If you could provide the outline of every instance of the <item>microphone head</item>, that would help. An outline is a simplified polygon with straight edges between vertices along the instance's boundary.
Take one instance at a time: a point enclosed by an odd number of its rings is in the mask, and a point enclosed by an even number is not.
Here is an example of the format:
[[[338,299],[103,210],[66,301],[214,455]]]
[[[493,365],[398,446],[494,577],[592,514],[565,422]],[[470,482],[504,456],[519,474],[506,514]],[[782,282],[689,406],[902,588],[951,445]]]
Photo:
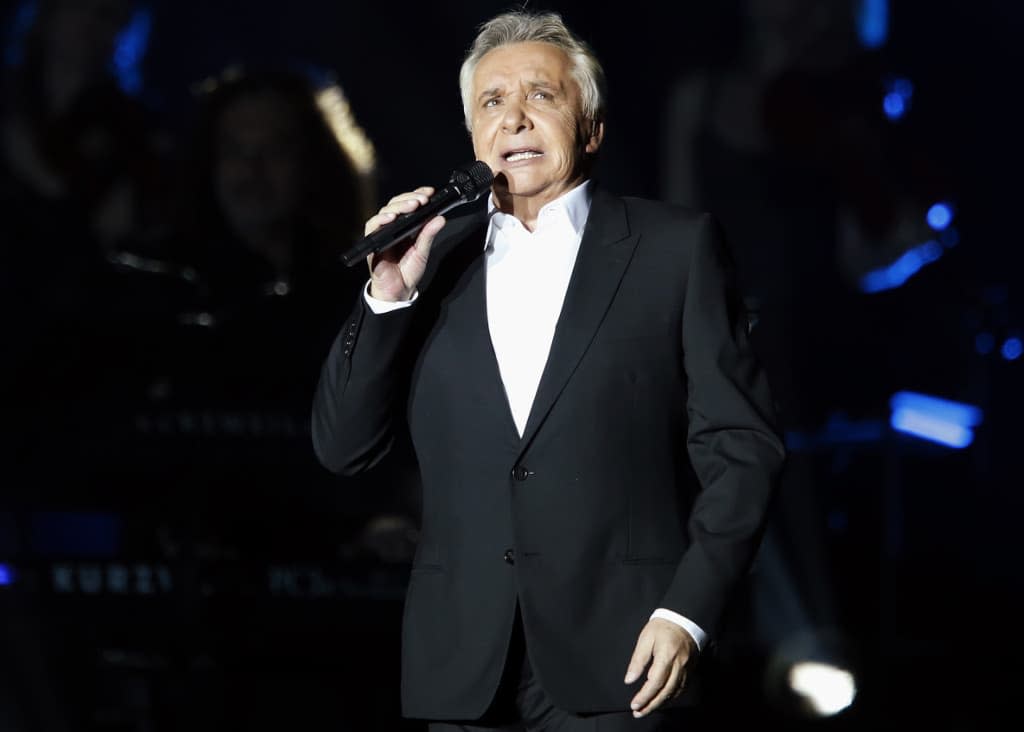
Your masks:
[[[481,161],[476,161],[472,164],[453,171],[450,182],[456,185],[463,198],[467,202],[474,201],[488,189],[493,181],[494,176],[488,165]]]

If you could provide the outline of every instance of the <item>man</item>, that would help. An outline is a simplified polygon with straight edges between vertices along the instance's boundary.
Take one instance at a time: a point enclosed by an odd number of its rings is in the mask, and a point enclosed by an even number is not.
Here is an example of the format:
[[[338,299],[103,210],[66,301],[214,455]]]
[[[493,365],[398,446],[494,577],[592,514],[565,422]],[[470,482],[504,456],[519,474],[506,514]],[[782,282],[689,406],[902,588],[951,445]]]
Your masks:
[[[371,257],[368,289],[343,328],[324,366],[314,407],[312,436],[322,463],[339,473],[354,473],[373,466],[388,449],[396,423],[407,420],[424,483],[422,530],[407,597],[403,633],[402,700],[405,715],[462,724],[454,729],[667,729],[672,718],[665,704],[682,693],[700,646],[713,637],[728,591],[745,571],[756,547],[783,448],[772,425],[769,392],[747,344],[745,318],[729,285],[724,248],[710,219],[647,201],[616,198],[588,180],[604,131],[603,72],[594,55],[554,15],[518,12],[501,15],[482,26],[459,75],[475,154],[496,173],[487,213],[427,223],[414,242]],[[421,188],[394,198],[366,223],[367,233],[424,203],[433,190]]]

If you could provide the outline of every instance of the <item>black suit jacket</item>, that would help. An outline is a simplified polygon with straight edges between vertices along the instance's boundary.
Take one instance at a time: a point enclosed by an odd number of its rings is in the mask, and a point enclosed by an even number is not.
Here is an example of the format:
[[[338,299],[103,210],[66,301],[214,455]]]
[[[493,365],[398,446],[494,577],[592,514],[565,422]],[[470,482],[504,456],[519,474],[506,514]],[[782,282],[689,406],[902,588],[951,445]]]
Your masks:
[[[406,716],[473,720],[485,711],[499,682],[518,600],[532,665],[542,686],[560,708],[580,712],[626,710],[632,693],[621,681],[639,633],[656,607],[679,611],[713,635],[729,591],[746,570],[756,547],[784,449],[774,427],[769,389],[748,345],[745,315],[732,288],[726,251],[712,219],[645,200],[617,198],[597,188],[542,379],[522,439],[514,426],[489,337],[485,304],[484,213],[450,221],[437,240],[414,306],[376,316],[360,301],[335,342],[322,371],[313,413],[314,446],[323,464],[338,473],[354,474],[374,465],[388,449],[398,420],[407,420],[423,481],[422,531],[408,590],[403,627],[402,700]]]

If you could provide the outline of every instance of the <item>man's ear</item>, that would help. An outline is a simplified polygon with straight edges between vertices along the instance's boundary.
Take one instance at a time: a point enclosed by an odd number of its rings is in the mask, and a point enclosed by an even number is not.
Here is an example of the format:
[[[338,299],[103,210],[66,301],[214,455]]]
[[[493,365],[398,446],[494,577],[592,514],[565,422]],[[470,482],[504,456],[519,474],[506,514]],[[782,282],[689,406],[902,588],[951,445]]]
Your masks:
[[[604,134],[604,125],[603,121],[597,120],[593,120],[590,125],[590,133],[587,139],[585,147],[585,152],[591,155],[595,155],[602,143]]]

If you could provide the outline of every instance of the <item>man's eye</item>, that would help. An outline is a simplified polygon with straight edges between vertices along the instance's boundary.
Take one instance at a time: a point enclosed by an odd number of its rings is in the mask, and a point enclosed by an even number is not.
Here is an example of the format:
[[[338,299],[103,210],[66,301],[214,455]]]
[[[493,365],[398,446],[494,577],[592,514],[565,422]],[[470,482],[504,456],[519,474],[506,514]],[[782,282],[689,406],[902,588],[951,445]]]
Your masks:
[[[550,94],[544,91],[535,91],[531,96],[535,99],[550,99]]]
[[[485,108],[494,107],[498,105],[500,99],[492,98],[485,101],[483,105]]]

